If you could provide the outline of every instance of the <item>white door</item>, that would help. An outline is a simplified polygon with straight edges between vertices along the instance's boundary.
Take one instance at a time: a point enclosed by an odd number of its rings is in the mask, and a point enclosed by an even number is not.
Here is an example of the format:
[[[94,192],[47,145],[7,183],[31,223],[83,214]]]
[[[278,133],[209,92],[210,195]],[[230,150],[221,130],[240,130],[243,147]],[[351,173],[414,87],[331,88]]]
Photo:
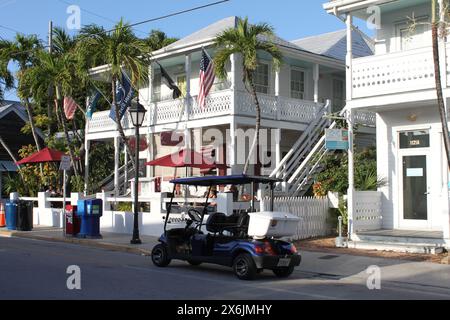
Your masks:
[[[429,132],[425,130],[419,131],[400,132],[400,134],[399,169],[399,227],[406,229],[427,229],[431,228],[431,206],[432,208],[430,181],[431,177],[430,172],[429,137]]]

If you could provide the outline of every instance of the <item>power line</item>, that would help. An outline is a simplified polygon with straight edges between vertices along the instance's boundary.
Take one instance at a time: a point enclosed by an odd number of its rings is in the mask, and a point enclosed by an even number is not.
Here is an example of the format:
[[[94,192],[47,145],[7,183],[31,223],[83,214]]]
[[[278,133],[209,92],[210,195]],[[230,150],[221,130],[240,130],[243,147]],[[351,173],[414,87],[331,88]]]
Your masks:
[[[113,19],[103,16],[95,12],[85,9],[78,5],[77,5],[80,9],[80,10],[89,14],[97,17],[112,23],[117,23]],[[56,0],[67,5],[71,5],[73,4],[64,0]],[[134,30],[143,34],[147,34],[147,32],[142,31],[138,29],[134,29]]]

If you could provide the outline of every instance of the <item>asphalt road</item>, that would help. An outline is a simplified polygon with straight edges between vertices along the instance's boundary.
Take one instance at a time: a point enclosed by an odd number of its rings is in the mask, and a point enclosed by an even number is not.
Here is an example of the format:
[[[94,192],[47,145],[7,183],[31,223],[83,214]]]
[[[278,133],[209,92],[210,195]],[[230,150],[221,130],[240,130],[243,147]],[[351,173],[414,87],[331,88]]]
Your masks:
[[[384,259],[303,252],[303,264],[290,279],[280,280],[274,277],[271,272],[264,272],[257,280],[250,282],[241,281],[236,278],[230,269],[209,265],[194,267],[182,262],[173,262],[168,268],[162,269],[153,266],[149,257],[65,244],[14,238],[0,238],[0,300],[18,299],[128,299],[189,300],[248,300],[354,299],[450,299],[450,267],[446,266]],[[381,269],[381,290],[369,290],[366,285],[368,276],[365,270],[372,265],[378,265]],[[66,272],[70,265],[79,265],[81,272],[81,290],[68,290],[66,282],[69,276]]]

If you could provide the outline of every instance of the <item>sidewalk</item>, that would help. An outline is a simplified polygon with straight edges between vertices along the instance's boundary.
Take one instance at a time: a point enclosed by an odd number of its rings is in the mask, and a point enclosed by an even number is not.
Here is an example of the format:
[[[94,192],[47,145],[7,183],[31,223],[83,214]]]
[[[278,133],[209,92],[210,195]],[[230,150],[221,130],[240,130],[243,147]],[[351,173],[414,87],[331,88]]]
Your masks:
[[[0,237],[14,237],[48,241],[70,243],[91,247],[94,247],[108,250],[125,252],[142,255],[150,255],[153,247],[158,243],[158,239],[155,237],[141,235],[142,245],[130,245],[131,235],[114,233],[102,232],[103,239],[81,239],[63,236],[63,230],[58,228],[35,226],[32,232],[11,231],[4,228],[0,228]]]

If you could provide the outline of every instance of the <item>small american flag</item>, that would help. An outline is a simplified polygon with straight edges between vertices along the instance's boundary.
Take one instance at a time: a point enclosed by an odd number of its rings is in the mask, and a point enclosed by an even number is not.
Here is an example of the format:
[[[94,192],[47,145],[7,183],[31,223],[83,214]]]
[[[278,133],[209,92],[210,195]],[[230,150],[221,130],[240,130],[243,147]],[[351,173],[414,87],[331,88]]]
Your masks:
[[[204,49],[202,49],[202,58],[200,64],[200,83],[199,85],[200,89],[198,97],[198,104],[200,108],[204,108],[206,104],[206,99],[213,84],[215,79],[214,64],[212,60],[208,55]]]
[[[64,97],[64,111],[65,115],[68,120],[72,120],[78,107],[79,107],[75,101],[70,97]]]

